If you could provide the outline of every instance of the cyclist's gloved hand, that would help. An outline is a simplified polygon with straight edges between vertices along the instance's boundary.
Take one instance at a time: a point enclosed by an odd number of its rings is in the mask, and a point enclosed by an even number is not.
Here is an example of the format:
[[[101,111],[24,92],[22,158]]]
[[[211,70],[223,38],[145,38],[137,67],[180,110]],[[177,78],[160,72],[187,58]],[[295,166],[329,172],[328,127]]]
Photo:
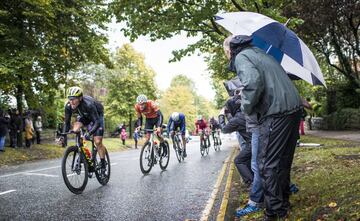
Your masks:
[[[157,127],[156,130],[157,133],[160,134],[161,134],[161,127]]]
[[[86,133],[85,133],[83,137],[84,137],[85,140],[90,140],[91,136],[88,132]]]

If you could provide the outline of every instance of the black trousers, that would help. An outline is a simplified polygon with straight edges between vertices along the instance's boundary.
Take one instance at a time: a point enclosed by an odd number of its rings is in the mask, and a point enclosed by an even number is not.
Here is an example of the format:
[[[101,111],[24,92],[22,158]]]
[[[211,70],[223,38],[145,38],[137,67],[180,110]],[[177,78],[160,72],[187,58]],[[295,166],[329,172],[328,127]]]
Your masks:
[[[41,140],[41,132],[40,131],[36,131],[36,136],[37,144],[40,144]]]
[[[21,130],[19,133],[18,131],[16,137],[17,135],[17,147],[23,147],[23,134]]]
[[[243,148],[238,155],[234,160],[234,163],[237,169],[245,184],[251,184],[253,180],[253,173],[251,169],[251,145],[248,141],[246,147],[247,148]]]
[[[10,143],[10,147],[11,147],[15,148],[16,146],[17,134],[16,130],[10,130],[9,135]]]
[[[299,111],[294,113],[277,117],[268,117],[260,126],[260,130],[259,145],[263,145],[258,154],[258,158],[257,159],[264,190],[265,214],[269,217],[282,217],[286,215],[290,206],[289,199],[290,172],[296,145],[297,138],[299,133],[298,129],[300,123],[301,111]]]

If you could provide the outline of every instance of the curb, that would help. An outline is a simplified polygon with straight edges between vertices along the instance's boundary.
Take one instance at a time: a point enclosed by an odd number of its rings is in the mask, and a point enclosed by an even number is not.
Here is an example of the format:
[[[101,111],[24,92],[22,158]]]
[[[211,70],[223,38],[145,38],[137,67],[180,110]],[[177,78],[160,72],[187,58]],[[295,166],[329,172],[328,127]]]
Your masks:
[[[200,219],[200,221],[208,221],[210,213],[212,209],[215,202],[215,200],[219,191],[222,181],[226,173],[226,172],[228,165],[230,159],[231,161],[230,170],[229,175],[232,174],[233,168],[231,171],[231,164],[233,167],[233,160],[235,151],[236,153],[236,148],[234,148],[231,153],[229,157],[227,157],[224,163],[220,173],[218,177],[212,193],[210,199],[209,199],[205,208],[202,213],[202,215]],[[226,211],[226,207],[225,205],[225,209]],[[228,186],[228,184],[225,185]]]
[[[227,179],[225,188],[224,193],[218,215],[216,220],[219,221],[224,221],[227,207],[230,193],[231,183],[235,166],[234,165],[234,160],[233,162],[234,156],[232,156],[231,161],[229,172]]]

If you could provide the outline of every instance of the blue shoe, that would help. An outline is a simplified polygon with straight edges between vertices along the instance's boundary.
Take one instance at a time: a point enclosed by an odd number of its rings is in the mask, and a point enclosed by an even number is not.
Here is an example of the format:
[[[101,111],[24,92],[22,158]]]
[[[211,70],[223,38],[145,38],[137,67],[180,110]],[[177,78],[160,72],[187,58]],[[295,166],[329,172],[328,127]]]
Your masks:
[[[291,193],[292,194],[296,194],[299,190],[297,186],[295,185],[297,184],[291,184],[290,187],[290,189],[289,189]]]
[[[259,207],[253,206],[248,204],[242,209],[237,210],[235,215],[238,219],[239,218],[242,216],[248,215],[248,214],[257,212],[261,210]]]

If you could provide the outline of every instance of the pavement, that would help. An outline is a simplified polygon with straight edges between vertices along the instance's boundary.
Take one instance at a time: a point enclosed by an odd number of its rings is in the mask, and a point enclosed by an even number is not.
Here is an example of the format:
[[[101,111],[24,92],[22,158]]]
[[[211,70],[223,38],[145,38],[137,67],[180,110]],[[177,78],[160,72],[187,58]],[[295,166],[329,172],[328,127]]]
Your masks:
[[[184,162],[178,163],[173,150],[171,150],[170,162],[166,171],[162,171],[157,164],[148,175],[143,175],[140,170],[139,163],[140,149],[132,150],[110,154],[111,168],[111,177],[107,186],[101,186],[96,179],[90,179],[83,193],[79,195],[75,195],[66,188],[61,175],[61,159],[39,161],[0,169],[0,220],[137,220],[141,221],[152,220],[164,221],[173,220],[201,220],[205,210],[209,205],[216,185],[222,173],[226,161],[229,157],[237,143],[237,139],[223,138],[223,144],[220,151],[215,152],[212,146],[208,156],[202,157],[199,150],[199,141],[195,139],[190,142],[187,149],[188,155]],[[202,220],[214,220],[208,217]]]
[[[336,139],[347,140],[351,141],[360,142],[360,131],[332,131],[314,130],[305,130],[305,134],[307,135],[311,135],[326,138],[331,138]]]

